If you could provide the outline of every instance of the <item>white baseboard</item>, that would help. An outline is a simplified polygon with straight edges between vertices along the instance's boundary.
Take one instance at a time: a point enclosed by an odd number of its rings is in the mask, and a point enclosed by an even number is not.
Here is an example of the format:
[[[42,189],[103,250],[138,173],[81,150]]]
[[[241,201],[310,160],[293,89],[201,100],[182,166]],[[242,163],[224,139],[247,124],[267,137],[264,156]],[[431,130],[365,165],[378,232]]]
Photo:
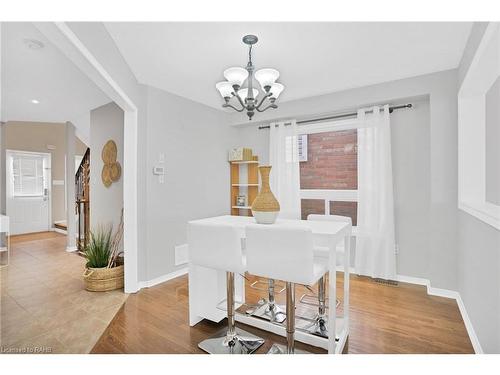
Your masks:
[[[427,279],[414,277],[402,275],[397,275],[397,281],[402,282],[413,284],[426,286],[428,289],[430,285],[430,281]]]
[[[78,250],[77,246],[68,246],[66,249],[67,252],[74,252]]]
[[[431,295],[436,296],[454,299],[456,300],[461,297],[460,296],[458,292],[456,291],[445,289],[431,287],[430,284],[427,288],[427,294]]]
[[[165,282],[183,275],[188,273],[188,267],[184,267],[186,268],[183,268],[165,275],[160,276],[150,280],[144,281],[140,281],[139,284],[139,289],[151,287],[158,284]]]
[[[426,286],[427,290],[427,294],[430,295],[448,298],[455,299],[456,301],[463,320],[469,337],[473,346],[474,350],[476,354],[482,354],[484,353],[467,312],[464,304],[459,292],[447,289],[437,288],[431,286],[430,280],[426,279],[402,275],[397,275],[397,281],[420,285]]]
[[[457,298],[456,300],[467,330],[470,339],[476,354],[482,354],[484,353],[474,329],[471,321],[469,317],[462,299],[459,293],[457,291]]]
[[[53,227],[52,230],[52,231],[62,234],[67,235],[67,231],[65,230],[64,230],[57,228]]]

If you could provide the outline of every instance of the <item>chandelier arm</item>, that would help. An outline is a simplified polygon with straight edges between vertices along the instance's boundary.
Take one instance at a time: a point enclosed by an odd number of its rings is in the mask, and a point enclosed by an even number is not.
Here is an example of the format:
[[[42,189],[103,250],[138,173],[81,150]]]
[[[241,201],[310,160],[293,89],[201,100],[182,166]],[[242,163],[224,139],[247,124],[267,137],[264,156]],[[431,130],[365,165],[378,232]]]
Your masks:
[[[261,107],[265,100],[273,94],[269,92],[270,93],[266,93],[265,95],[261,100],[256,107],[257,110]]]
[[[256,108],[258,112],[263,112],[271,108],[274,109],[278,108],[278,106],[277,105],[273,103],[273,104],[268,105],[268,106],[261,110],[262,109]]]
[[[232,105],[227,103],[224,103],[222,106],[222,107],[227,108],[231,108],[236,111],[238,112],[242,112],[245,108],[246,107],[241,107],[243,108],[239,109]]]
[[[237,93],[235,93],[232,95],[236,97],[243,108],[244,110],[246,107],[246,106],[242,99],[241,98]]]

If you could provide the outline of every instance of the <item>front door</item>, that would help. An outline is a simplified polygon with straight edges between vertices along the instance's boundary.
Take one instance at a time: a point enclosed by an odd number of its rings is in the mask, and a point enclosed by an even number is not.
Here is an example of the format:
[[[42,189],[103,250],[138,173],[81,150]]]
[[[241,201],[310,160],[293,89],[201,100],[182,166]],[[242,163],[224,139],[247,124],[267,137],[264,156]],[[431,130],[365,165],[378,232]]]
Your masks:
[[[50,201],[51,161],[50,154],[8,150],[6,154],[6,206],[7,214],[10,218],[11,234],[18,234],[47,231],[50,230]]]

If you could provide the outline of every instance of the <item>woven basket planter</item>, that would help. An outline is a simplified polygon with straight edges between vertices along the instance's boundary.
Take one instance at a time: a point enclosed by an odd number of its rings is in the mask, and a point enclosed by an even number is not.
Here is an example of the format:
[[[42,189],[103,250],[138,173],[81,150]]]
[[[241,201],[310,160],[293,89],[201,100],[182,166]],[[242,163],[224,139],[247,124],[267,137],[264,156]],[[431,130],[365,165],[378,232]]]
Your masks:
[[[87,268],[84,273],[83,277],[85,285],[85,289],[89,291],[108,291],[123,288],[124,284],[124,264],[116,267],[110,268]]]

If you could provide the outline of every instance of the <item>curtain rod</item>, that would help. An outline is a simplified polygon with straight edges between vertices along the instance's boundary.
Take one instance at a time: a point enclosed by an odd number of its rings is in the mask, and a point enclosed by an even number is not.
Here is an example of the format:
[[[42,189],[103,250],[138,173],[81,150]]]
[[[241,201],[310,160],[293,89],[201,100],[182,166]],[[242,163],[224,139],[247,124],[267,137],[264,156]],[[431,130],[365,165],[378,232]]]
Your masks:
[[[306,120],[297,121],[296,124],[300,125],[301,124],[313,123],[316,122],[328,120],[338,119],[350,117],[357,116],[357,112],[350,112],[352,113],[347,113],[329,116],[327,117],[318,118]],[[414,106],[410,103],[407,104],[389,107],[389,113],[391,113],[395,110],[402,109],[411,108]],[[259,126],[258,129],[269,129],[271,125],[265,125],[263,126]],[[373,111],[372,110],[366,112],[368,112],[369,113]]]

